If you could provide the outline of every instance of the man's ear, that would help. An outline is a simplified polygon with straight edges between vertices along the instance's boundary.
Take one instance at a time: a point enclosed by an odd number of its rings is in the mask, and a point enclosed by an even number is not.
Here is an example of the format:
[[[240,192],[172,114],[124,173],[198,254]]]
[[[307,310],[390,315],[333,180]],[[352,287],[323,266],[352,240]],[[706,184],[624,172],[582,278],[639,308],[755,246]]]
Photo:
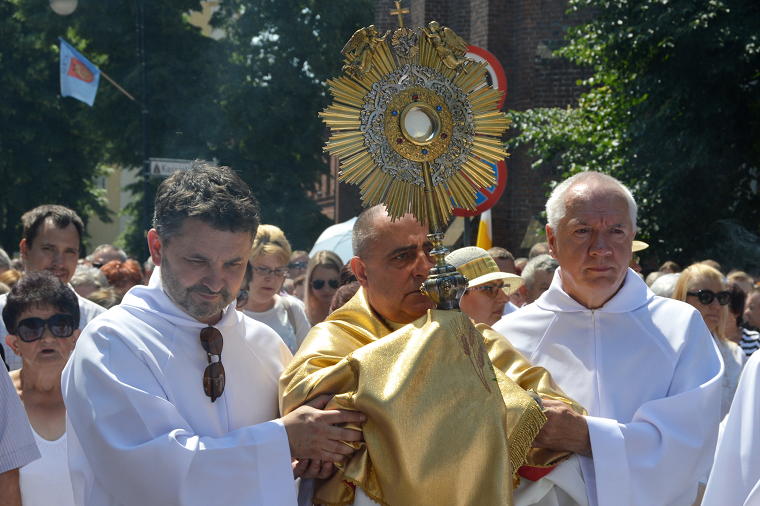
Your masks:
[[[155,229],[151,229],[148,233],[147,237],[149,248],[153,262],[156,266],[160,266],[163,253],[163,246],[162,241],[158,233]]]
[[[22,239],[19,245],[20,252],[20,256],[25,265],[27,261],[28,251],[28,246],[26,240],[27,239]]]
[[[21,356],[21,353],[18,344],[18,337],[15,335],[11,334],[7,334],[5,339],[6,343],[14,352],[17,356]]]
[[[546,231],[547,241],[549,245],[550,253],[551,256],[556,259],[557,258],[556,249],[556,237],[553,230],[551,226],[547,224],[545,228]]]
[[[359,257],[354,256],[350,261],[350,265],[359,283],[364,289],[368,288],[367,274],[365,265],[363,260]]]

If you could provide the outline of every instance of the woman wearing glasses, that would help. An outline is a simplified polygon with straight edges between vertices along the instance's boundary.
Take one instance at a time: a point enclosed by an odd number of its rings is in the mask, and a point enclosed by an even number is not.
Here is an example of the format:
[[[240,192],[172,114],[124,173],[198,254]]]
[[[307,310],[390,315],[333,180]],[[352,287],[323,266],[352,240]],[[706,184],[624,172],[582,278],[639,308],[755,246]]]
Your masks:
[[[447,262],[455,266],[459,272],[469,279],[468,287],[460,301],[460,309],[472,319],[476,324],[481,323],[491,326],[497,322],[503,315],[504,307],[509,300],[509,295],[521,287],[524,281],[520,276],[500,271],[499,267],[487,251],[477,247],[466,247],[455,251],[446,257]]]
[[[305,301],[306,313],[312,325],[322,322],[328,316],[331,303],[336,290],[339,286],[339,273],[343,263],[338,255],[331,251],[318,251],[310,260],[307,268]]]
[[[249,283],[243,286],[238,299],[238,307],[247,316],[271,327],[283,340],[293,355],[297,351],[311,327],[301,304],[291,297],[279,295],[284,279],[288,272],[287,264],[290,260],[291,252],[290,245],[282,231],[278,227],[270,225],[260,225],[253,243],[249,259],[252,276]]]
[[[722,397],[721,398],[721,420],[725,417],[729,411],[746,358],[741,348],[736,344],[725,338],[725,324],[727,316],[727,305],[730,300],[730,293],[727,289],[723,276],[719,271],[708,265],[697,263],[684,269],[674,289],[673,298],[686,302],[694,307],[699,311],[712,335],[721,354],[725,366]]]
[[[22,359],[22,368],[9,373],[23,404],[42,458],[21,468],[19,478],[23,505],[28,506],[56,504],[66,506],[74,504],[73,490],[67,460],[66,412],[61,389],[61,374],[81,332],[77,327],[80,315],[79,302],[74,292],[48,271],[29,273],[21,279],[9,294],[2,315],[8,332],[7,341],[12,350]]]

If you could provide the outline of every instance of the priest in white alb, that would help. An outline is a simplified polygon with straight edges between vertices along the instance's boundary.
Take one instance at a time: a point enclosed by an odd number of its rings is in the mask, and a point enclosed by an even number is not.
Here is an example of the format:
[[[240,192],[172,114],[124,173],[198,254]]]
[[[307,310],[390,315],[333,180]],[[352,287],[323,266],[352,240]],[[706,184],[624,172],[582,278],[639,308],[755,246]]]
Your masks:
[[[122,303],[88,324],[61,378],[67,412],[68,454],[76,505],[296,505],[295,477],[312,478],[332,474],[332,464],[354,450],[340,441],[360,441],[359,432],[333,426],[338,423],[364,421],[361,413],[318,410],[330,399],[321,399],[296,415],[278,419],[278,379],[291,355],[275,331],[235,311],[235,303],[258,222],[258,206],[248,186],[228,168],[204,165],[169,177],[157,191],[154,227],[147,236],[156,267],[149,286],[130,289]]]
[[[760,355],[753,354],[745,366],[718,445],[712,470],[702,504],[706,506],[760,506]]]
[[[636,230],[636,204],[629,190],[614,178],[595,172],[583,172],[558,185],[547,202],[547,235],[552,255],[560,262],[550,288],[534,303],[501,319],[494,327],[535,365],[547,368],[562,389],[588,409],[585,418],[567,409],[568,426],[574,427],[573,444],[587,447],[579,453],[590,505],[621,506],[691,505],[696,498],[699,479],[710,469],[718,432],[723,365],[713,340],[699,313],[688,304],[655,296],[628,266],[632,258],[632,243]]]

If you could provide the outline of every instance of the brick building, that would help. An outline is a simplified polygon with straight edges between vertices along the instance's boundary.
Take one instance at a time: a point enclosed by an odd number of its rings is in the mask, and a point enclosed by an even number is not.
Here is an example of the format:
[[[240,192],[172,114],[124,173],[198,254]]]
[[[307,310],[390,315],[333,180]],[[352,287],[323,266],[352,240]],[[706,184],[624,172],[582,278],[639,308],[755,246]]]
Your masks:
[[[567,0],[405,0],[402,5],[411,11],[404,17],[408,27],[426,26],[431,19],[449,27],[470,44],[485,48],[498,58],[507,76],[508,90],[503,110],[523,110],[540,107],[565,107],[575,104],[582,90],[575,83],[587,75],[586,71],[565,60],[552,56],[553,51],[562,45],[567,29],[583,20],[576,14],[567,14]],[[507,186],[500,200],[492,210],[493,219],[494,245],[500,245],[519,255],[528,253],[519,249],[532,216],[541,215],[546,199],[546,183],[556,178],[556,171],[548,166],[533,170],[525,149],[521,148],[511,154],[507,162]],[[322,186],[322,201],[333,200],[334,206],[326,202],[329,215],[339,222],[349,219],[361,211],[358,187],[344,184],[335,185],[327,179]],[[396,29],[398,17],[389,15],[395,7],[393,0],[375,0],[375,24],[380,30]],[[337,164],[332,163],[333,175],[337,175]]]

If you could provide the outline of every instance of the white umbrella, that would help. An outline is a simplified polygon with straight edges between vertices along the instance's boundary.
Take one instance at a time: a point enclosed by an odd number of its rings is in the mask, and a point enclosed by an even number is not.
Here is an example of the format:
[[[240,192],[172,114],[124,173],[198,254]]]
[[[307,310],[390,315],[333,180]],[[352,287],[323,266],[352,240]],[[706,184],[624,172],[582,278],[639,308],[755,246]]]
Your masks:
[[[357,219],[356,217],[339,224],[333,225],[324,230],[317,240],[309,254],[312,258],[317,251],[326,250],[332,251],[338,255],[344,263],[348,262],[353,256],[352,241],[353,226]]]

